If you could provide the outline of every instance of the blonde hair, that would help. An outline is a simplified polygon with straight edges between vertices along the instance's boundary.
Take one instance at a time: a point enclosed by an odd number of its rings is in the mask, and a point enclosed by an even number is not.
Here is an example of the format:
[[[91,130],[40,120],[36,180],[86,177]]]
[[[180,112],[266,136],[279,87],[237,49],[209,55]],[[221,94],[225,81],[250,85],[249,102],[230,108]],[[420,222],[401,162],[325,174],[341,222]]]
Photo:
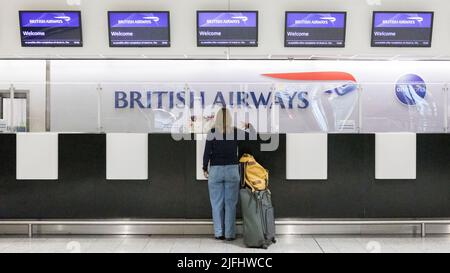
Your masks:
[[[225,108],[221,108],[216,114],[216,117],[214,127],[216,132],[224,133],[224,132],[228,133],[232,132],[232,126],[233,122],[232,117],[230,110],[224,107]]]

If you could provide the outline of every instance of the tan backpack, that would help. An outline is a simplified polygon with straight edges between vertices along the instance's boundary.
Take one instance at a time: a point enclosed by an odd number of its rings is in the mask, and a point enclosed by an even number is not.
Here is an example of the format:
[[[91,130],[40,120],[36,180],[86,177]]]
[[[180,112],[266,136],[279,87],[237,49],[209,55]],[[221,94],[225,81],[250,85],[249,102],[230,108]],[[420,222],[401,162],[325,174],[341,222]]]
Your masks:
[[[249,154],[245,154],[240,158],[240,162],[243,166],[242,171],[243,171],[242,176],[242,186],[247,186],[253,191],[265,191],[268,187],[268,179],[269,175],[267,170],[257,162],[253,156]]]

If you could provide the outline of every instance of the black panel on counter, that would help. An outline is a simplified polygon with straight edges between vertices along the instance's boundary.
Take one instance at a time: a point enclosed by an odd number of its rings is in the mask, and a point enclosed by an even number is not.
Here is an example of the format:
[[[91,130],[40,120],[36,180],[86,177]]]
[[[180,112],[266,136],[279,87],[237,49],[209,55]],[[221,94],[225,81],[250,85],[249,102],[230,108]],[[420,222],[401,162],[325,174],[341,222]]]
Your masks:
[[[271,190],[273,194],[273,201],[276,206],[277,217],[284,218],[360,218],[364,217],[364,194],[367,183],[366,173],[373,169],[374,158],[371,147],[374,142],[374,135],[328,135],[328,180],[285,180],[286,168],[286,144],[285,135],[281,135],[279,150],[271,155],[266,155],[263,161],[271,170]],[[277,163],[270,163],[274,156]]]
[[[172,138],[170,134],[159,135],[149,135],[149,184],[148,189],[142,197],[143,199],[142,205],[148,206],[145,214],[141,217],[154,218],[185,218],[186,208],[189,204],[192,197],[188,193],[186,187],[186,158],[191,155],[186,153],[190,148],[194,147],[194,157],[195,155],[195,143],[190,141],[177,141]]]
[[[15,185],[16,177],[16,134],[0,134],[0,214],[2,218],[7,218],[11,215],[25,214],[27,210],[22,210],[26,207],[16,201],[20,199],[21,192],[17,185]],[[16,211],[11,211],[13,209]]]
[[[46,212],[49,218],[107,218],[107,216],[100,217],[102,214],[109,215],[109,209],[104,210],[100,207],[105,201],[105,195],[99,191],[106,183],[106,135],[102,134],[61,134],[59,137],[59,183],[60,189],[51,198],[53,201],[49,205]]]
[[[450,135],[417,135],[417,178],[419,182],[415,189],[415,209],[414,216],[419,217],[450,217]]]
[[[212,217],[211,208],[208,189],[208,182],[205,180],[196,180],[196,142],[191,140],[187,146],[186,144],[185,157],[185,176],[186,180],[185,189],[185,200],[186,204],[185,209],[185,214],[186,218],[195,219],[208,219]],[[193,140],[195,136],[191,136]]]

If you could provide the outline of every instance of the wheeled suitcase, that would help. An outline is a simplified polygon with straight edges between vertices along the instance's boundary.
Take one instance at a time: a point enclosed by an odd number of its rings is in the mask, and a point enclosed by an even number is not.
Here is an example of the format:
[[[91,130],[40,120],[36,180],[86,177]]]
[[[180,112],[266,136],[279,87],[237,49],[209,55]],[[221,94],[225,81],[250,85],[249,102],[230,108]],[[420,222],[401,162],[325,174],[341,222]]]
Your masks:
[[[242,188],[240,191],[240,198],[243,222],[243,231],[244,243],[247,247],[262,248],[267,249],[271,244],[276,242],[275,237],[275,228],[274,211],[271,200],[271,194],[269,190],[259,191],[252,192],[249,188]]]
[[[240,163],[241,182],[240,199],[243,223],[243,231],[244,243],[247,247],[262,248],[267,249],[271,244],[276,242],[275,237],[275,227],[274,210],[271,199],[271,192],[267,189],[258,191],[258,190],[253,191],[253,190],[246,186],[246,182],[244,180],[246,163]]]

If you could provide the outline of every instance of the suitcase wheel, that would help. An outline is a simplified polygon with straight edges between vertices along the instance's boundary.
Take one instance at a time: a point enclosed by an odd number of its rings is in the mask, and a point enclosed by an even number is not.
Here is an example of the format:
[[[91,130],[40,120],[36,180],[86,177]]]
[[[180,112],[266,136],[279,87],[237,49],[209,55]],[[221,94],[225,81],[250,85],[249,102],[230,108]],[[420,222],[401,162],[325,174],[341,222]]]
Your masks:
[[[272,243],[276,243],[277,241],[274,237],[272,240]]]

